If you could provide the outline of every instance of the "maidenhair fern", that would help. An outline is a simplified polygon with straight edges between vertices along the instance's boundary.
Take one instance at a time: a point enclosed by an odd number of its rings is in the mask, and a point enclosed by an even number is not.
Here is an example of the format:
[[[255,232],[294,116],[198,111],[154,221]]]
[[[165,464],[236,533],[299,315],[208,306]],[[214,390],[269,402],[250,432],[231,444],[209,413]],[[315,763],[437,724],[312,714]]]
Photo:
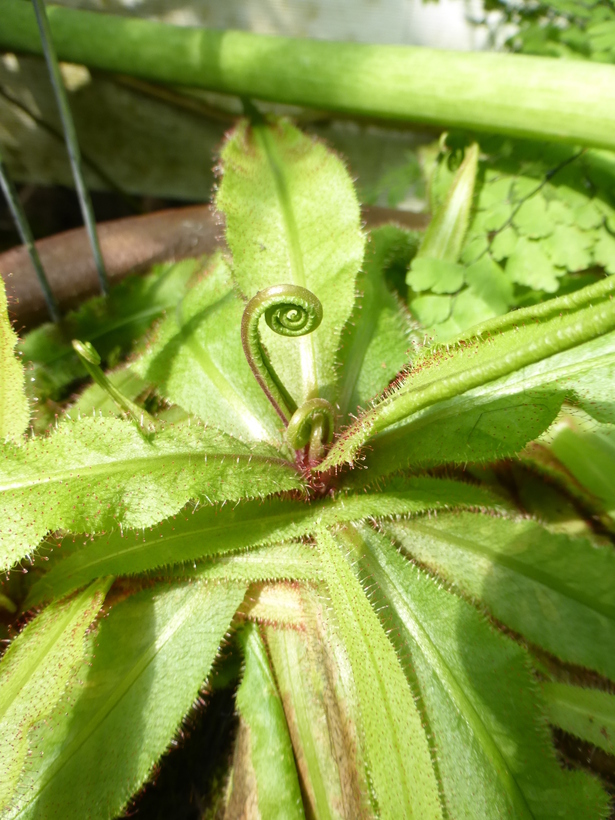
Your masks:
[[[10,574],[2,601],[26,614],[0,665],[1,802],[3,818],[113,818],[126,811],[193,710],[202,707],[213,684],[236,686],[237,720],[215,807],[216,816],[278,818],[604,818],[609,797],[594,773],[561,765],[548,724],[612,753],[615,621],[611,434],[615,423],[615,281],[601,249],[609,237],[611,213],[567,179],[599,155],[572,155],[558,175],[520,166],[503,148],[497,162],[481,142],[459,146],[450,170],[443,155],[432,189],[437,214],[417,253],[415,240],[393,225],[364,236],[350,177],[338,157],[283,119],[257,120],[239,123],[223,144],[217,206],[225,221],[228,250],[118,287],[110,303],[84,307],[60,329],[41,328],[22,341],[32,392],[45,408],[88,370],[97,380],[43,434],[28,434],[23,374],[13,352],[13,331],[2,316],[0,558]],[[529,247],[549,260],[554,276],[528,262],[533,281],[515,272]],[[585,288],[566,283],[592,261],[602,265]],[[132,363],[102,377],[98,359],[112,367],[131,349]],[[142,343],[143,327],[164,312]],[[528,179],[544,180],[533,194]]]

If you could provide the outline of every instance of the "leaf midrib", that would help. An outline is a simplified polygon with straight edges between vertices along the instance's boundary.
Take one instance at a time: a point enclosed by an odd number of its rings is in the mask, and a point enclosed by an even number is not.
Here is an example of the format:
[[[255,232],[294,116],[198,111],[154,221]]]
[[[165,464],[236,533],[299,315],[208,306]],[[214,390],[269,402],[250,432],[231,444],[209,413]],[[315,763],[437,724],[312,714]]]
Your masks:
[[[307,288],[306,276],[298,228],[296,222],[292,204],[283,170],[276,154],[276,149],[268,128],[260,126],[254,126],[254,133],[260,143],[268,164],[278,198],[284,226],[288,241],[289,259],[293,283],[302,287]],[[313,334],[297,337],[301,353],[300,357],[303,383],[307,398],[318,396],[318,386],[315,363],[316,359]]]
[[[527,817],[533,818],[534,816],[516,779],[501,751],[491,736],[478,711],[466,696],[455,675],[431,639],[411,604],[407,602],[394,577],[389,571],[386,576],[385,585],[387,580],[394,594],[387,596],[396,599],[396,607],[410,615],[402,619],[402,628],[406,628],[432,668],[436,671],[438,677],[454,703],[459,703],[466,708],[459,710],[473,733],[481,739],[481,745],[488,753],[495,771],[503,771],[507,773],[506,781],[513,804],[520,808]],[[385,570],[391,567],[387,558],[378,548],[380,567]]]
[[[14,676],[10,682],[8,696],[6,690],[2,693],[3,697],[0,701],[0,724],[15,699],[32,678],[44,666],[45,658],[51,653],[70,622],[81,613],[81,605],[83,601],[91,598],[91,588],[87,587],[65,610],[62,616],[55,621],[45,641],[41,650],[36,656],[36,663],[26,665],[21,674]]]
[[[615,608],[594,599],[590,599],[582,593],[568,586],[565,581],[558,579],[559,583],[552,583],[555,579],[550,575],[531,565],[517,560],[510,556],[491,550],[483,544],[430,527],[413,520],[411,527],[441,542],[446,546],[451,544],[466,552],[470,552],[490,560],[494,564],[502,566],[511,571],[565,598],[571,599],[580,605],[612,621],[615,621]],[[408,548],[404,547],[405,552],[412,552]]]
[[[155,468],[168,462],[172,465],[176,461],[187,461],[204,458],[206,465],[209,458],[221,460],[215,466],[222,466],[225,459],[250,463],[254,461],[265,464],[287,467],[293,472],[297,472],[296,467],[287,460],[251,454],[224,453],[189,451],[175,451],[155,456],[144,456],[118,460],[111,460],[92,465],[75,466],[70,473],[66,467],[60,471],[52,471],[45,477],[31,479],[0,484],[0,493],[14,491],[57,482],[69,481],[107,475],[111,476],[121,472],[128,471],[132,465],[134,470],[130,478],[134,478],[143,468]],[[137,468],[139,464],[145,466]]]
[[[78,735],[72,739],[56,760],[62,762],[52,764],[47,771],[40,788],[36,791],[32,790],[31,799],[23,805],[16,817],[20,816],[34,801],[38,799],[53,779],[64,767],[83,745],[126,694],[140,676],[174,635],[180,629],[191,614],[192,595],[188,594],[185,603],[176,613],[161,635],[157,636],[151,643],[148,649],[124,677],[121,685],[117,686],[105,702]]]

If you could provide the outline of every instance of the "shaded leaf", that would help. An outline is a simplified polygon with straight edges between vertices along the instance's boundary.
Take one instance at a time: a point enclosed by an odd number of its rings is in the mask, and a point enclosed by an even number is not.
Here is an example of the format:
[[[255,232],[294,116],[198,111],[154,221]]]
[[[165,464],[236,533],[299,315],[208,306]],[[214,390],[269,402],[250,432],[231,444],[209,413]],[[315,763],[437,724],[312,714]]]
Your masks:
[[[33,392],[40,398],[50,397],[55,400],[61,398],[66,387],[76,380],[84,378],[87,374],[71,344],[73,338],[92,342],[104,363],[116,364],[120,356],[127,353],[135,342],[165,310],[174,307],[184,291],[188,281],[202,267],[203,259],[187,259],[176,263],[166,263],[155,267],[150,275],[129,277],[111,289],[109,296],[89,300],[77,310],[63,317],[62,325],[46,324],[27,334],[20,345],[25,361],[32,363]]]
[[[69,412],[71,417],[92,415],[96,413],[122,415],[116,402],[101,386],[94,383],[87,387],[71,407]],[[135,372],[131,367],[124,366],[106,374],[111,384],[125,397],[133,403],[146,390],[147,385]]]
[[[363,818],[372,817],[363,760],[357,735],[358,723],[355,703],[350,690],[348,657],[334,635],[324,635],[321,628],[322,612],[313,600],[295,592],[305,610],[302,629],[265,628],[266,639],[283,703],[304,791],[306,804],[313,816],[320,818]]]
[[[615,554],[611,549],[594,547],[588,540],[551,533],[534,521],[501,519],[467,513],[441,514],[438,518],[387,524],[387,529],[409,554],[457,587],[460,591],[485,604],[494,617],[529,640],[565,661],[590,668],[615,680],[615,658],[611,649],[615,643]]]
[[[582,270],[590,266],[592,262],[591,246],[592,242],[588,235],[574,226],[566,226],[558,225],[544,244],[544,248],[555,265],[564,267],[570,271]]]
[[[382,628],[362,589],[346,560],[347,545],[326,531],[321,531],[317,539],[324,577],[330,594],[334,621],[349,657],[356,691],[361,736],[370,779],[381,818],[429,818],[442,817],[438,786],[423,722],[392,645]]]
[[[30,732],[49,716],[77,674],[86,653],[85,636],[88,628],[100,609],[112,579],[103,579],[92,584],[75,597],[51,605],[29,624],[11,643],[0,664],[0,768],[2,772],[0,783],[0,809],[5,810],[10,804],[25,764],[30,744]]]
[[[451,426],[450,442],[457,446],[444,457],[446,461],[491,458],[514,453],[549,425],[566,395],[574,396],[583,403],[594,402],[600,396],[607,408],[615,403],[607,373],[613,365],[615,336],[607,334],[615,328],[615,305],[610,298],[615,286],[610,278],[569,295],[486,322],[449,345],[432,348],[414,359],[411,370],[381,402],[362,416],[340,437],[318,469],[325,470],[355,458],[358,451],[374,435],[396,427],[392,434],[381,437],[384,469],[395,469],[419,459],[416,454],[407,456],[403,448],[407,441],[411,448],[417,446],[425,463],[433,459],[430,448],[442,431],[442,416],[448,416],[466,432],[459,436]],[[440,423],[418,442],[409,436],[413,421],[426,428],[436,420]],[[469,439],[469,434],[478,435],[476,424],[480,421],[484,426],[479,432],[481,438],[492,439],[479,447]],[[376,439],[370,443],[375,454],[379,447]]]
[[[149,348],[133,367],[147,381],[155,384],[161,394],[211,425],[242,439],[267,441],[280,447],[282,442],[279,419],[254,377],[243,351],[240,332],[241,320],[245,305],[234,290],[228,265],[222,254],[217,254],[210,263],[207,274],[189,290],[157,328]]]
[[[537,194],[524,201],[515,212],[512,218],[512,222],[522,236],[526,236],[533,239],[543,238],[549,236],[553,231],[554,226],[551,213],[547,208],[547,203],[542,195]]]
[[[245,666],[242,681],[237,693],[236,704],[248,730],[252,766],[255,772],[258,807],[261,817],[284,820],[304,817],[300,788],[291,745],[283,709],[264,645],[256,626],[249,626],[244,630],[242,643],[244,648]]]
[[[556,457],[572,474],[582,486],[598,499],[610,516],[615,518],[615,487],[613,479],[615,475],[615,428],[606,425],[595,430],[575,429],[574,421],[558,425],[549,443],[549,448]]]
[[[438,206],[426,231],[416,260],[422,257],[451,262],[458,262],[467,230],[472,206],[479,151],[478,143],[474,143],[465,149],[465,156],[450,184],[444,201]]]
[[[47,723],[40,725],[32,739],[32,753],[19,785],[19,793],[6,817],[45,818],[52,820],[112,819],[122,812],[130,798],[150,776],[156,761],[167,749],[211,669],[216,653],[245,594],[245,585],[210,585],[196,583],[150,588],[116,604],[101,623],[89,662],[81,671],[85,685],[74,684]]]
[[[391,260],[399,251],[399,245],[406,246],[407,232],[387,225],[387,230],[381,229],[372,231],[367,249],[364,270],[358,275],[357,288],[360,295],[341,341],[340,358],[340,390],[338,404],[343,422],[347,420],[349,412],[353,413],[385,389],[408,360],[411,348],[410,333],[413,328],[410,318],[398,299],[385,285],[385,272]]]
[[[442,322],[449,318],[452,308],[452,300],[450,296],[442,295],[433,295],[429,294],[412,298],[409,303],[409,308],[411,312],[424,327],[429,328]]]
[[[384,626],[396,635],[409,679],[417,682],[431,728],[448,812],[457,819],[516,817],[549,818],[556,817],[579,818],[602,817],[608,800],[597,782],[581,772],[563,772],[558,765],[542,717],[537,687],[531,676],[526,652],[509,639],[496,633],[473,607],[448,591],[402,557],[389,540],[364,526],[358,531],[349,529],[347,540],[354,548],[351,556],[362,561],[363,572],[375,588],[373,605],[377,607]]]
[[[334,402],[337,377],[335,362],[342,330],[352,311],[356,275],[362,261],[364,240],[361,234],[359,208],[351,179],[341,161],[321,143],[304,135],[285,120],[273,120],[267,124],[249,124],[243,120],[227,140],[221,155],[223,176],[215,203],[226,217],[226,238],[233,255],[234,275],[243,295],[249,299],[266,286],[288,283],[305,287],[314,293],[325,307],[322,323],[312,334],[298,338],[284,338],[263,327],[262,335],[276,372],[299,406],[317,394]]]
[[[36,438],[23,448],[5,447],[0,475],[1,567],[7,568],[27,555],[47,532],[59,529],[90,533],[120,526],[131,527],[148,526],[176,512],[191,498],[200,498],[209,502],[261,496],[284,490],[300,489],[303,483],[293,465],[277,457],[276,451],[264,445],[249,447],[214,430],[205,429],[196,424],[185,424],[163,428],[147,441],[133,424],[117,418],[82,418],[78,422],[64,422],[50,438]]]
[[[552,724],[602,749],[611,755],[615,755],[615,695],[607,692],[559,683],[543,683],[542,688],[546,700],[548,717]]]
[[[233,554],[224,554],[209,558],[195,566],[181,565],[172,570],[171,577],[179,578],[196,577],[202,580],[213,581],[219,580],[232,581],[245,581],[249,583],[276,580],[305,580],[309,581],[320,580],[314,561],[313,548],[296,543],[287,544],[269,545]]]
[[[464,280],[464,267],[456,263],[424,256],[417,256],[413,261],[407,277],[407,282],[411,290],[417,292],[429,290],[436,294],[455,293],[461,288]]]
[[[33,586],[28,601],[29,606],[51,597],[59,597],[85,584],[91,579],[110,574],[127,575],[163,566],[300,537],[310,534],[319,527],[368,517],[406,514],[431,509],[461,506],[498,506],[498,500],[480,488],[459,482],[423,477],[416,477],[392,482],[377,492],[348,495],[341,493],[335,497],[309,504],[294,500],[275,499],[261,502],[247,502],[235,507],[204,507],[196,511],[186,510],[157,526],[143,532],[125,533],[115,532],[106,537],[84,541],[83,546],[58,563]]]
[[[23,368],[14,355],[14,348],[17,342],[17,336],[13,330],[8,317],[6,296],[4,282],[0,279],[0,443],[8,441],[19,442],[28,426],[30,415],[28,403],[24,389],[25,378]]]
[[[520,237],[506,264],[506,272],[512,282],[548,293],[555,293],[559,287],[559,277],[561,273],[553,265],[543,249],[541,242]]]

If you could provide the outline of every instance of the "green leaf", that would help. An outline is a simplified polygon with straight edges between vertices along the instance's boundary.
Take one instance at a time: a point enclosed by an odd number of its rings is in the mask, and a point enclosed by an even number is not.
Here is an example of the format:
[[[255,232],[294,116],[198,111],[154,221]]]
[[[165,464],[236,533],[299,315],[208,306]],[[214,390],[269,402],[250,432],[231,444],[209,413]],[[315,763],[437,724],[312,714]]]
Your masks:
[[[323,323],[312,334],[298,338],[284,338],[263,327],[262,336],[276,372],[299,406],[317,394],[333,402],[337,377],[335,363],[342,330],[352,311],[356,275],[362,261],[364,240],[360,230],[359,207],[350,177],[340,160],[319,142],[302,134],[285,120],[274,120],[267,124],[249,124],[242,120],[227,140],[221,155],[223,175],[215,204],[226,217],[226,238],[233,255],[234,275],[243,295],[249,299],[266,286],[288,283],[305,287],[316,295],[324,307]]]
[[[323,526],[377,516],[383,517],[458,506],[497,506],[497,500],[483,489],[459,482],[425,477],[415,477],[392,482],[379,490],[355,495],[340,493],[336,497],[310,503],[277,499],[260,502],[247,502],[234,507],[203,507],[197,511],[187,510],[144,532],[125,533],[115,532],[106,537],[85,540],[83,546],[58,563],[32,587],[28,601],[28,607],[51,597],[60,597],[102,575],[128,575],[169,565],[304,536]]]
[[[194,566],[185,565],[176,567],[169,575],[175,578],[197,577],[202,580],[211,581],[223,580],[228,581],[245,581],[249,583],[277,580],[293,580],[314,581],[320,579],[314,563],[314,548],[297,543],[285,543],[277,545],[268,545],[235,554],[226,554],[209,557],[199,564]]]
[[[373,606],[377,607],[384,627],[396,637],[409,679],[417,682],[433,738],[449,817],[460,819],[516,817],[543,818],[559,817],[598,818],[605,812],[606,796],[595,780],[579,772],[563,772],[558,765],[542,717],[537,688],[530,674],[527,653],[509,639],[499,635],[473,607],[448,591],[402,557],[389,540],[365,526],[358,530],[348,529],[348,539],[354,546],[352,558],[361,560],[362,569],[374,590]]]
[[[600,235],[595,247],[594,254],[595,262],[603,267],[610,274],[615,274],[615,237],[603,229],[600,233]]]
[[[187,292],[156,330],[152,343],[144,355],[133,366],[143,379],[156,385],[160,393],[207,423],[241,439],[266,441],[281,447],[280,420],[255,379],[244,354],[239,330],[245,304],[234,291],[228,265],[222,254],[217,254],[211,262],[205,276]]]
[[[493,315],[500,315],[508,311],[514,303],[513,288],[512,284],[500,266],[489,256],[485,256],[465,269],[465,279],[472,293],[479,298],[493,311]]]
[[[357,280],[357,289],[360,295],[341,341],[340,360],[340,390],[338,405],[343,421],[348,419],[348,413],[354,413],[385,389],[408,360],[411,347],[410,333],[413,328],[410,318],[396,295],[389,290],[385,283],[385,272],[390,262],[399,252],[400,243],[404,247],[408,239],[406,232],[393,226],[386,226],[389,230],[380,229],[372,232],[367,249],[364,267]]]
[[[327,531],[321,531],[317,538],[323,573],[331,598],[333,620],[348,653],[356,691],[361,734],[369,775],[381,818],[442,818],[439,791],[428,742],[422,719],[395,652],[364,592],[351,570],[344,555],[349,548],[340,535],[334,537]]]
[[[615,487],[613,479],[615,475],[615,428],[606,425],[600,429],[586,431],[577,428],[572,419],[557,426],[549,443],[549,448],[559,461],[570,471],[577,481],[597,499],[611,517],[615,518]]]
[[[615,755],[615,695],[607,692],[559,683],[543,683],[542,688],[547,705],[547,714],[552,724],[602,749],[611,755]]]
[[[0,768],[2,772],[0,783],[0,810],[5,811],[10,803],[26,762],[30,745],[30,733],[39,724],[47,719],[77,674],[84,657],[86,631],[99,611],[113,579],[103,579],[92,584],[75,597],[51,605],[37,617],[12,641],[0,664]]]
[[[30,415],[28,403],[24,389],[25,378],[22,365],[15,357],[13,350],[17,342],[17,337],[11,326],[7,311],[7,302],[4,284],[0,277],[0,443],[8,441],[19,442],[28,426]]]
[[[116,402],[107,391],[94,382],[84,390],[75,403],[71,405],[69,412],[71,417],[101,414],[121,415],[121,411]],[[133,402],[147,389],[147,385],[135,372],[130,366],[123,366],[106,374],[111,383],[124,397]]]
[[[368,787],[358,733],[359,723],[347,654],[334,634],[324,631],[322,608],[304,591],[296,594],[303,606],[303,620],[300,630],[267,626],[265,631],[268,648],[284,707],[305,797],[306,807],[312,816],[324,819],[371,818],[374,814],[369,810]]]
[[[615,680],[615,657],[611,649],[615,643],[615,606],[613,595],[615,584],[615,554],[611,549],[594,547],[589,540],[551,533],[534,521],[502,519],[468,513],[440,514],[438,518],[387,524],[386,528],[410,555],[456,586],[463,593],[484,603],[497,619],[532,642],[565,661],[590,668]]]
[[[417,256],[452,262],[458,262],[467,230],[472,206],[479,151],[478,143],[474,143],[465,149],[465,156],[452,180],[445,199],[435,212],[427,229]]]
[[[453,298],[453,307],[451,315],[447,321],[432,329],[437,339],[442,342],[454,337],[466,330],[498,315],[486,301],[475,293],[473,289],[466,288]],[[505,311],[499,311],[500,314]]]
[[[48,531],[60,529],[89,533],[120,527],[143,527],[151,525],[176,512],[192,497],[209,502],[263,496],[284,490],[301,489],[302,481],[294,466],[277,457],[276,451],[264,445],[249,447],[214,430],[204,429],[196,423],[165,427],[147,440],[132,423],[116,418],[85,418],[75,422],[64,422],[50,438],[37,438],[21,448],[6,446],[0,476],[1,567],[7,568],[28,554]]]
[[[241,684],[238,690],[236,703],[240,713],[247,726],[251,753],[251,759],[256,778],[258,807],[261,817],[284,820],[304,817],[300,788],[284,712],[264,645],[256,626],[248,626],[244,631],[242,641],[245,659],[245,669]]]
[[[592,260],[592,237],[574,226],[568,226],[558,225],[543,246],[554,265],[565,267],[569,271],[574,272],[590,267]]]
[[[111,820],[122,812],[130,798],[150,776],[157,759],[166,751],[203,685],[246,589],[245,585],[211,585],[196,582],[172,586],[154,586],[116,604],[101,622],[95,642],[91,640],[91,658],[80,671],[83,682],[72,685],[48,722],[39,725],[31,741],[31,752],[12,809],[5,817],[33,818]]]
[[[417,292],[429,290],[436,294],[455,293],[460,289],[464,281],[464,268],[457,263],[420,255],[413,260],[407,278],[407,282],[411,290]]]
[[[551,214],[547,208],[547,203],[542,195],[536,194],[523,202],[515,212],[512,218],[512,222],[520,234],[531,239],[539,239],[549,236],[553,231],[554,226]]]
[[[70,343],[73,338],[92,342],[103,361],[113,366],[122,354],[127,353],[135,342],[165,310],[174,307],[181,296],[189,279],[200,269],[203,263],[201,259],[189,259],[176,263],[168,263],[158,266],[147,276],[131,276],[112,288],[109,297],[99,297],[89,300],[77,310],[66,314],[61,325],[47,324],[27,334],[20,346],[25,360],[33,364],[32,373],[34,392],[41,399],[49,397],[55,400],[61,398],[67,386],[87,375]]]
[[[559,286],[559,277],[562,273],[554,268],[550,260],[543,250],[541,242],[521,237],[518,241],[506,264],[506,272],[512,281],[518,284],[550,293],[556,292]]]
[[[462,461],[512,454],[547,427],[554,417],[563,396],[567,394],[592,402],[607,388],[607,405],[614,402],[604,370],[612,366],[614,335],[606,335],[615,328],[615,303],[610,301],[615,284],[610,278],[568,295],[483,323],[450,345],[432,348],[414,359],[412,369],[381,402],[362,416],[340,437],[318,469],[322,471],[354,459],[362,446],[375,435],[397,426],[391,435],[382,435],[383,460],[386,470],[409,464],[404,452],[405,443],[421,452],[421,460],[429,462],[431,447],[441,431],[434,428],[431,435],[419,441],[408,436],[413,420],[424,427],[447,416],[452,419],[450,443],[456,441],[455,450],[448,452],[447,461]],[[506,422],[516,405],[511,433]],[[479,447],[471,440],[471,436],[488,440]],[[462,433],[455,438],[455,426],[458,422]],[[371,444],[375,454],[377,448],[375,439]],[[464,411],[466,417],[455,420]]]
[[[409,303],[409,308],[411,312],[424,327],[430,328],[443,322],[449,318],[452,308],[452,297],[444,295],[433,295],[429,294],[413,298]]]
[[[499,262],[510,256],[513,252],[519,240],[519,238],[514,228],[509,225],[497,233],[490,246],[490,251],[493,258]]]

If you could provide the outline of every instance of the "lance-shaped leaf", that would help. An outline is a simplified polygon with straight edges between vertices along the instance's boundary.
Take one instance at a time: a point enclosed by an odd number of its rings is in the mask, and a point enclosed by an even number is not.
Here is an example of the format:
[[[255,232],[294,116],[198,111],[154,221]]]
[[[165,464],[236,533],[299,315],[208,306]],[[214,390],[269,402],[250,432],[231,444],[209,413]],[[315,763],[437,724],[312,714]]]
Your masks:
[[[481,488],[457,482],[426,477],[415,477],[392,482],[380,492],[343,495],[310,504],[295,500],[274,499],[261,502],[252,501],[233,507],[204,507],[196,511],[184,511],[150,530],[125,533],[116,531],[105,537],[84,541],[83,546],[55,565],[32,589],[28,602],[29,607],[50,597],[60,597],[102,575],[127,575],[209,556],[305,536],[321,526],[379,516],[383,517],[458,506],[497,507],[497,500]]]
[[[237,706],[247,728],[252,766],[255,774],[258,809],[261,817],[269,819],[291,820],[304,817],[299,782],[284,712],[264,645],[256,626],[252,625],[244,630],[242,643],[244,648],[245,666],[243,678],[237,693]]]
[[[407,312],[396,294],[390,291],[385,282],[385,271],[406,248],[408,240],[407,232],[395,226],[386,226],[371,232],[363,270],[357,278],[357,289],[360,295],[341,341],[340,355],[341,365],[340,388],[338,403],[343,422],[348,420],[348,413],[354,414],[385,389],[408,361],[413,347],[410,336],[414,327]]]
[[[372,817],[365,767],[357,734],[358,729],[355,705],[347,686],[348,657],[333,636],[331,641],[321,632],[322,610],[312,597],[295,592],[304,615],[300,630],[269,626],[265,630],[268,648],[284,707],[307,807],[311,815],[326,820],[332,818],[355,819]]]
[[[122,411],[110,393],[98,384],[94,383],[86,388],[74,404],[70,406],[69,414],[73,418],[81,416],[95,415],[98,413],[104,415],[123,415]],[[113,371],[108,372],[106,376],[113,386],[117,390],[130,402],[136,402],[137,398],[147,389],[147,385],[130,366],[123,366]]]
[[[552,724],[604,750],[611,755],[615,755],[615,695],[608,692],[553,682],[543,684],[542,689],[546,701],[548,718]]]
[[[194,423],[166,427],[147,440],[132,423],[118,418],[87,418],[62,424],[50,438],[37,438],[24,447],[5,446],[0,471],[0,524],[1,538],[0,567],[6,569],[29,553],[47,532],[62,529],[89,533],[124,526],[128,527],[149,526],[176,512],[191,498],[200,498],[209,502],[262,496],[283,490],[300,489],[303,483],[293,465],[277,457],[278,452],[264,445],[250,447],[220,433]]]
[[[10,803],[28,754],[30,731],[49,716],[80,668],[86,651],[85,638],[86,631],[99,611],[112,579],[105,579],[92,584],[75,597],[51,605],[29,624],[11,643],[0,664],[0,769],[2,773],[0,780],[0,810],[4,811]]]
[[[368,772],[381,818],[442,818],[439,789],[423,720],[394,649],[346,559],[347,546],[328,531],[320,531],[317,541],[321,557],[322,571],[331,597],[332,615],[349,657],[356,690],[361,735]]]
[[[459,820],[514,818],[601,818],[605,809],[606,796],[596,781],[581,772],[564,772],[559,768],[541,713],[538,687],[531,677],[527,654],[511,640],[498,634],[471,605],[441,587],[424,573],[402,557],[388,539],[366,527],[345,531],[352,559],[361,561],[361,571],[372,587],[374,601],[384,625],[395,635],[409,678],[418,681],[422,702],[428,715],[449,815]]]
[[[209,581],[223,580],[230,581],[244,581],[251,583],[270,581],[290,580],[317,581],[320,577],[314,559],[314,548],[298,543],[287,543],[260,547],[247,551],[213,556],[194,566],[186,564],[176,567],[170,576],[176,578],[196,578]]]
[[[209,673],[220,644],[245,593],[245,585],[211,585],[196,582],[148,589],[116,604],[100,625],[91,659],[81,672],[84,683],[73,685],[47,722],[39,725],[31,740],[31,753],[7,818],[29,818],[110,820],[120,814],[130,798],[149,777],[158,758],[165,752]]]
[[[565,396],[591,407],[598,420],[608,421],[615,411],[615,381],[610,377],[615,365],[615,300],[615,280],[611,277],[569,295],[486,322],[448,346],[440,346],[414,359],[412,368],[387,397],[354,423],[335,445],[318,468],[323,471],[353,459],[369,439],[376,463],[380,459],[378,471],[386,471],[413,464],[492,458],[512,454],[549,425]],[[439,436],[447,443],[430,456]]]
[[[179,262],[156,266],[150,275],[130,277],[113,287],[108,297],[99,297],[89,300],[77,310],[69,313],[63,319],[62,325],[45,324],[26,335],[20,346],[25,360],[32,363],[33,392],[40,398],[60,399],[68,384],[87,375],[69,340],[74,338],[92,342],[104,362],[129,351],[134,343],[166,309],[173,309],[184,292],[188,281],[203,265],[202,259],[187,259]]]
[[[361,234],[359,208],[351,179],[342,162],[320,142],[303,134],[283,119],[252,124],[242,121],[228,138],[221,155],[223,176],[215,203],[226,217],[226,238],[233,255],[234,275],[243,295],[249,299],[266,287],[279,284],[292,284],[306,288],[316,295],[324,307],[323,319],[319,328],[309,335],[290,339],[275,335],[262,323],[262,336],[278,375],[298,405],[318,395],[334,402],[337,377],[335,361],[342,330],[351,313],[355,296],[355,278],[362,261],[364,239]]]
[[[24,389],[24,372],[21,364],[14,355],[14,348],[17,342],[17,337],[8,318],[6,293],[3,281],[0,276],[0,443],[11,440],[16,442],[20,440],[28,425],[30,414],[27,400]]]
[[[551,533],[536,522],[526,520],[516,521],[466,513],[438,515],[437,519],[388,523],[386,527],[410,555],[455,585],[462,592],[484,603],[497,619],[529,640],[566,661],[594,669],[611,678],[615,679],[615,561],[613,549],[595,547],[587,540]]]
[[[161,394],[197,416],[207,423],[235,436],[249,440],[264,440],[281,446],[280,421],[255,379],[243,351],[240,332],[241,320],[245,304],[235,291],[231,280],[229,267],[223,256],[219,254],[211,261],[207,274],[187,292],[156,330],[153,343],[133,367],[147,381],[155,384]]]
[[[424,324],[431,325],[432,321],[427,321],[426,307],[434,297],[418,297],[415,304],[414,295],[423,291],[430,291],[434,294],[446,294],[458,292],[464,283],[464,268],[458,264],[466,234],[472,205],[478,158],[478,144],[474,143],[466,149],[465,156],[450,184],[445,200],[438,206],[426,231],[418,252],[412,261],[406,278],[410,308]],[[452,300],[448,299],[443,305],[447,305],[445,319],[450,309]]]
[[[437,209],[425,233],[424,238],[415,259],[426,258],[451,262],[458,262],[467,232],[469,219],[473,204],[474,189],[478,164],[479,148],[478,143],[473,143],[465,149],[465,156],[452,180],[445,199]]]
[[[549,449],[585,489],[595,497],[610,516],[615,518],[615,488],[613,478],[615,474],[615,427],[605,425],[596,429],[584,430],[575,423],[574,419],[569,418],[554,431],[549,443]]]

